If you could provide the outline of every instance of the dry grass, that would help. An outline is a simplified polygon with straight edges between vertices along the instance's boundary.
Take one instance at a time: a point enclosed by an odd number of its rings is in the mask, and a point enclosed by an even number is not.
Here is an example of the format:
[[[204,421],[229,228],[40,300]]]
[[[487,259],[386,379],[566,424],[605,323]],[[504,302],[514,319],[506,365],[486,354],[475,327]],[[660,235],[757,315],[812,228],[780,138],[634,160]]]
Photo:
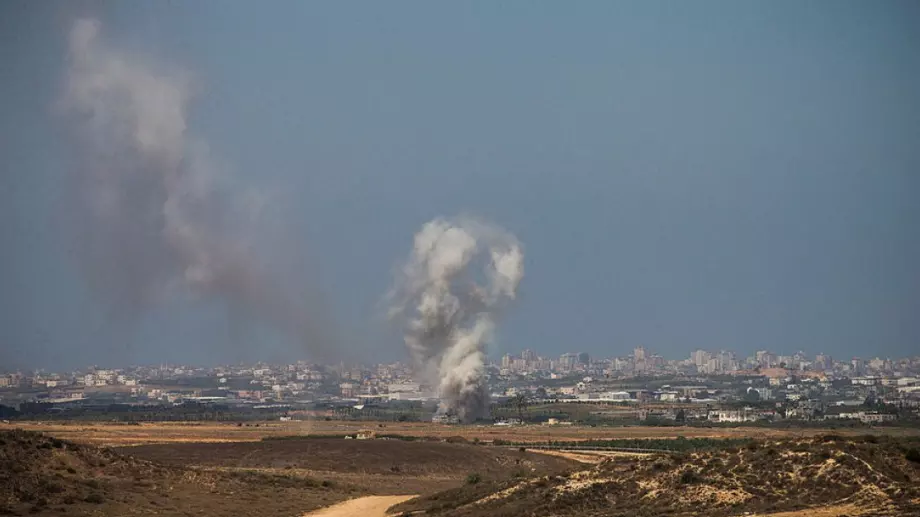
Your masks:
[[[781,515],[785,517],[815,515],[920,515],[920,489],[916,484],[920,468],[906,453],[918,444],[916,439],[908,441],[874,437],[841,438],[837,436],[804,439],[762,442],[727,450],[698,452],[685,455],[656,455],[639,459],[614,458],[605,460],[596,466],[567,475],[551,476],[496,484],[484,492],[483,487],[454,490],[408,502],[398,508],[402,511],[424,511],[428,514],[472,517],[525,515],[592,516],[674,515],[679,516]]]
[[[246,515],[291,516],[365,494],[363,489],[321,479],[278,473],[243,471],[223,471],[162,465],[120,454],[110,450],[77,444],[30,432],[0,431],[0,515],[48,514],[85,515],[182,515],[238,516],[242,504],[251,509]]]
[[[161,443],[235,442],[258,441],[264,438],[294,435],[335,435],[352,434],[368,428],[384,433],[421,437],[428,436],[445,438],[455,436],[486,441],[501,440],[520,442],[570,441],[596,439],[641,438],[748,438],[767,439],[812,437],[829,433],[824,429],[774,429],[747,427],[731,428],[659,427],[638,427],[525,426],[515,427],[475,426],[454,426],[425,423],[316,421],[272,422],[239,426],[235,423],[144,423],[137,425],[109,423],[61,422],[15,422],[12,427],[43,432],[61,438],[81,443],[106,446],[126,446]],[[881,429],[873,432],[880,435],[890,434],[920,435],[920,429]],[[865,435],[867,430],[839,430],[833,432],[844,435]]]

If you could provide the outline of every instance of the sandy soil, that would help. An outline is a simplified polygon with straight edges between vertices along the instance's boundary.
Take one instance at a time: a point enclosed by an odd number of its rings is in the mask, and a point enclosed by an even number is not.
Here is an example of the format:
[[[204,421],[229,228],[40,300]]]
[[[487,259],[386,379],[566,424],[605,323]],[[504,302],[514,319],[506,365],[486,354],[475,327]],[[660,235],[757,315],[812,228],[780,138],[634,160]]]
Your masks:
[[[413,498],[416,495],[396,495],[394,496],[370,496],[354,499],[329,507],[316,511],[304,514],[304,517],[385,517],[390,507]]]
[[[552,456],[560,457],[583,463],[593,464],[598,463],[607,457],[639,457],[648,456],[651,454],[645,453],[609,452],[570,451],[562,450],[554,450],[528,449],[528,451]]]
[[[843,505],[838,505],[794,511],[765,514],[755,514],[750,517],[848,517],[854,517],[865,514],[866,510],[851,504],[845,504]]]

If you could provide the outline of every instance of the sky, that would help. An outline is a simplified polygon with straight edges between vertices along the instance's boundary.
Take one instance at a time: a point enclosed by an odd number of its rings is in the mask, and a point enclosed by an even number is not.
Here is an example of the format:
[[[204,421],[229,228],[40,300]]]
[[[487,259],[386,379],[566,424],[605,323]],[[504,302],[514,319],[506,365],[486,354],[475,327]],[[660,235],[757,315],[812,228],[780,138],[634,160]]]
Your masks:
[[[246,360],[395,360],[407,357],[400,335],[384,318],[383,301],[422,224],[435,218],[469,214],[503,227],[523,244],[525,275],[489,349],[493,356],[528,348],[549,356],[580,350],[599,357],[624,355],[640,344],[669,358],[686,357],[693,349],[825,353],[838,357],[903,356],[920,352],[920,144],[920,4],[909,2],[825,2],[421,2],[2,2],[0,16],[0,369],[173,362],[208,364]],[[84,217],[81,177],[109,145],[66,108],[69,74],[73,73],[72,31],[79,20],[96,20],[99,44],[136,64],[187,79],[189,94],[183,136],[207,147],[208,164],[234,192],[257,192],[274,215],[262,222],[255,253],[287,264],[270,271],[284,289],[310,293],[305,318],[322,328],[303,341],[273,330],[223,296],[160,296],[129,311],[98,287],[108,279],[133,278],[131,259],[145,261],[146,252],[98,263],[89,276],[84,246],[103,232]],[[149,228],[129,238],[140,243],[161,237]]]

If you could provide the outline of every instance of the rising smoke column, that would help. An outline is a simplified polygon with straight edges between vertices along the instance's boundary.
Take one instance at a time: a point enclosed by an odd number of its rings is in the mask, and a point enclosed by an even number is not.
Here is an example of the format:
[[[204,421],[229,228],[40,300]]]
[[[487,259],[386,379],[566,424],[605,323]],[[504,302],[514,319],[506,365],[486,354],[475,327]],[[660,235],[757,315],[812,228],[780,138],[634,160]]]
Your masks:
[[[221,300],[238,315],[266,324],[314,350],[329,338],[316,323],[319,319],[309,298],[298,292],[305,278],[281,278],[264,252],[285,253],[285,240],[266,243],[260,241],[267,232],[259,232],[260,211],[267,202],[259,192],[234,190],[210,155],[207,145],[189,135],[188,112],[194,91],[192,76],[184,71],[155,64],[107,44],[100,36],[100,22],[88,18],[75,21],[69,39],[69,64],[60,105],[72,117],[74,143],[81,162],[74,164],[75,202],[69,217],[75,226],[76,244],[74,253],[85,270],[89,286],[100,296],[115,321],[135,318],[148,308],[173,296],[189,295]]]
[[[496,319],[507,302],[514,299],[517,286],[523,275],[523,250],[513,235],[491,224],[471,218],[459,218],[454,220],[437,219],[425,224],[415,236],[413,249],[391,293],[392,306],[390,316],[405,322],[405,342],[410,354],[426,381],[438,386],[441,413],[455,414],[463,421],[468,422],[488,415],[488,393],[484,382],[485,364],[485,349],[492,337]]]

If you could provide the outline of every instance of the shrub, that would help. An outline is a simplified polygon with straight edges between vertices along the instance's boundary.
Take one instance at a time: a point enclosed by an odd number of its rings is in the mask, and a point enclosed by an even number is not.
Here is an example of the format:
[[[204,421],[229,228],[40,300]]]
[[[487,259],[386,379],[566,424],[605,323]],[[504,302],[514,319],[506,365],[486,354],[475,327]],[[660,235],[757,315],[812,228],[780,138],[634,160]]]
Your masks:
[[[102,495],[98,493],[90,493],[84,500],[85,502],[95,504],[100,504],[104,502],[104,499]]]
[[[909,461],[916,463],[920,463],[920,449],[914,448],[907,450],[905,458]]]
[[[688,469],[683,471],[679,479],[681,484],[691,484],[696,483],[700,481],[700,479],[696,472],[691,469]]]
[[[474,485],[479,483],[481,480],[481,476],[477,473],[470,473],[466,478],[466,484],[470,485]]]

